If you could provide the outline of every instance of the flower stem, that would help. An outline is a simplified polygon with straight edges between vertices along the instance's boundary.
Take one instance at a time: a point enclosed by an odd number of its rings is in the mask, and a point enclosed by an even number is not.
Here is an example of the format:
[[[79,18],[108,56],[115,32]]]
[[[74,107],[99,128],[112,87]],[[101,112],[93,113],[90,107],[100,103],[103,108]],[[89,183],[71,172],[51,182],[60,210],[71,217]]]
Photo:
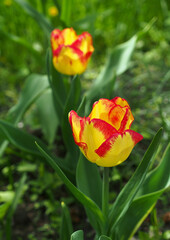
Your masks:
[[[103,234],[108,234],[105,232],[106,230],[107,222],[109,207],[109,169],[108,167],[104,167],[103,175],[103,179],[102,194],[102,210],[104,218],[105,219],[104,230]]]

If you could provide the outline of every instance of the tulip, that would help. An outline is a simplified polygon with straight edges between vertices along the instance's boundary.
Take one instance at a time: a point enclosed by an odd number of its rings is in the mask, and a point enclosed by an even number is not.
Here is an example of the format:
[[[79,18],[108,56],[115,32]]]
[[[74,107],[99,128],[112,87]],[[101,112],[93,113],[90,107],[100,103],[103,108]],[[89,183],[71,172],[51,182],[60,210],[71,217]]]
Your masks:
[[[51,41],[53,56],[53,64],[57,71],[64,74],[68,75],[72,75],[79,74],[83,73],[87,67],[90,57],[94,50],[92,43],[92,39],[91,35],[87,32],[82,33],[81,35],[77,35],[73,28],[67,28],[63,30],[62,31],[58,29],[53,30],[51,34]]]
[[[69,121],[71,125],[74,139],[75,142],[79,147],[81,151],[89,161],[97,164],[98,166],[109,167],[115,166],[121,163],[127,159],[135,145],[144,138],[143,136],[136,132],[130,129],[132,123],[134,119],[129,105],[126,100],[116,96],[113,100],[101,99],[94,103],[92,111],[88,117],[82,117],[78,116],[76,112],[72,110],[69,114]]]

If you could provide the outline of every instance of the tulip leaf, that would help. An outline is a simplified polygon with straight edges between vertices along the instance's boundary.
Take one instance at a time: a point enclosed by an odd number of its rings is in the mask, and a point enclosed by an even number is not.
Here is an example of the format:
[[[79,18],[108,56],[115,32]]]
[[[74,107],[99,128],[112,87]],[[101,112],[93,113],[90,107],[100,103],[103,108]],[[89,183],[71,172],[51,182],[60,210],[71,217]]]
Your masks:
[[[84,236],[82,235],[84,235],[82,230],[77,230],[79,231],[74,232],[71,236],[70,240],[84,240]]]
[[[127,70],[129,66],[129,62],[137,41],[137,35],[134,35],[131,39],[124,43],[117,46],[111,51],[110,51],[108,56],[107,59],[108,59],[103,69],[96,80],[95,80],[93,85],[92,86],[87,92],[87,98],[89,102],[92,101],[96,100],[102,96],[102,98],[104,93],[102,89],[106,89],[110,91],[112,89],[113,91],[115,81],[115,77],[121,74]],[[102,95],[100,94],[103,93]]]
[[[63,202],[61,203],[62,211],[62,218],[61,222],[60,235],[60,239],[63,240],[67,240],[71,237],[70,236],[73,232],[73,228],[70,215],[69,211],[65,203]]]
[[[119,194],[110,211],[109,218],[109,228],[111,228],[111,232],[114,232],[115,226],[118,221],[125,213],[129,207],[134,198],[136,194],[143,182],[145,178],[147,172],[151,163],[154,158],[154,156],[159,145],[160,140],[162,135],[162,129],[160,129],[157,133],[152,141],[141,162],[135,172],[131,178]]]
[[[170,143],[169,145],[165,151],[164,155],[163,155],[161,163],[153,170],[150,172],[143,183],[142,188],[142,192],[140,188],[140,194],[131,204],[129,208],[122,218],[118,221],[115,234],[116,234],[115,240],[116,239],[123,239],[121,240],[131,239],[131,238],[137,230],[143,221],[151,211],[154,206],[156,202],[164,191],[170,186],[169,164],[170,148]],[[148,184],[149,186],[146,185]]]
[[[0,202],[11,202],[12,201],[14,196],[14,192],[12,191],[0,191]]]
[[[81,101],[79,106],[77,110],[78,111],[76,111],[79,116],[84,117],[85,115],[85,109],[86,103],[86,99],[85,95],[82,99],[82,101]]]
[[[38,138],[34,137],[26,132],[19,129],[20,128],[15,127],[11,124],[3,120],[0,120],[0,136],[1,134],[4,138],[5,139],[7,138],[13,145],[22,150],[32,154],[35,155],[40,155],[40,154],[35,145],[35,141],[36,141],[40,144],[43,145],[43,144]]]
[[[40,121],[42,131],[49,144],[52,144],[54,140],[56,135],[56,131],[59,124],[59,121],[56,114],[55,109],[53,104],[52,91],[53,90],[49,89],[40,96],[36,102],[38,116],[38,120]]]
[[[117,226],[115,230],[115,234],[114,239],[118,239],[125,240],[129,239],[130,240],[140,226],[144,220],[146,218],[153,208],[156,202],[161,195],[164,191],[165,190],[160,190],[160,191],[145,195],[133,201],[127,211],[119,221],[118,220]]]
[[[17,186],[13,200],[11,203],[11,204],[7,212],[6,217],[5,232],[6,230],[6,239],[11,239],[11,224],[12,218],[19,202],[19,201],[21,198],[24,192],[24,188],[27,177],[24,173],[19,181],[18,186]]]
[[[99,237],[99,240],[111,240],[111,238],[104,235],[103,235]]]
[[[2,220],[6,214],[10,206],[10,202],[8,202],[0,204],[0,220]]]
[[[40,151],[47,161],[50,166],[56,171],[58,175],[67,187],[75,197],[76,199],[82,203],[85,207],[89,208],[89,209],[95,216],[99,224],[102,225],[103,223],[103,216],[101,211],[94,201],[92,201],[89,197],[82,193],[79,189],[75,187],[72,183],[66,176],[60,168],[54,159],[42,148],[37,144],[37,146]]]
[[[73,4],[74,6],[73,0],[62,0],[61,11],[61,21],[62,19],[67,26],[68,27],[70,27],[70,20],[72,9]]]
[[[62,121],[62,133],[63,139],[68,150],[71,154],[74,161],[70,162],[72,166],[74,164],[76,168],[76,164],[77,164],[76,160],[78,157],[78,153],[79,155],[78,149],[75,144],[72,133],[71,127],[68,120],[68,115],[69,111],[77,109],[80,98],[81,90],[80,80],[78,76],[75,76],[72,80],[71,87],[66,101],[63,118]]]
[[[56,113],[59,120],[61,122],[63,115],[64,109],[64,105],[66,100],[66,96],[65,87],[63,82],[63,78],[61,74],[55,70],[53,66],[52,61],[51,51],[48,48],[46,59],[46,63],[48,78],[49,83],[52,90],[53,96],[53,100]]]
[[[101,208],[102,204],[101,199],[102,201],[102,181],[100,176],[98,166],[93,163],[92,163],[86,159],[82,153],[81,152],[77,167],[76,174],[76,179],[78,188],[85,194],[89,197]]]
[[[7,29],[4,29],[0,28],[0,33],[4,35],[7,38],[14,43],[19,44],[19,45],[24,47],[28,50],[33,54],[34,54],[35,57],[39,58],[40,56],[40,52],[36,49],[26,40],[25,39],[18,36],[10,33],[5,30]]]
[[[76,171],[76,180],[78,188],[87,196],[93,200],[100,208],[101,209],[102,204],[101,199],[102,201],[102,182],[97,165],[94,164],[90,162],[86,159],[82,153],[80,153],[80,157],[78,163]],[[85,208],[86,209],[86,213],[91,224],[96,231],[96,232],[100,232],[100,229],[96,220],[95,216],[88,210],[90,209]]]
[[[13,0],[17,3],[32,17],[33,17],[43,30],[46,33],[47,37],[48,37],[50,33],[53,29],[53,28],[48,20],[40,13],[35,9],[27,2],[23,0]]]
[[[170,143],[167,147],[160,163],[157,167],[148,173],[141,187],[138,192],[136,197],[137,197],[154,192],[158,191],[169,186],[170,186],[170,182],[169,165],[170,147]]]
[[[10,143],[11,143],[16,147],[28,153],[32,154],[36,156],[40,156],[41,155],[37,148],[35,144],[35,140],[40,146],[43,146],[43,148],[46,148],[45,144],[36,137],[33,136],[24,131],[20,130],[19,128],[15,127],[11,124],[5,121],[1,120],[0,121],[0,137],[1,135],[4,139],[8,139]],[[64,164],[63,163],[62,159],[55,157],[55,160],[60,166],[63,169],[67,170]]]
[[[49,86],[48,80],[46,75],[32,74],[27,79],[21,92],[19,100],[17,104],[12,108],[10,110],[8,114],[8,117],[10,121],[14,123],[18,123],[21,119],[26,111],[31,105]]]

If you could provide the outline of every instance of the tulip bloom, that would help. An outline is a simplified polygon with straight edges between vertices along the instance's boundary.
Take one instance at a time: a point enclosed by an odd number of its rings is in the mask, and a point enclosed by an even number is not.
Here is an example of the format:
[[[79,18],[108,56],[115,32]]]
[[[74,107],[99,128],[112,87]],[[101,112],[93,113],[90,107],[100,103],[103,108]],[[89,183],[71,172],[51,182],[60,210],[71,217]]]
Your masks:
[[[116,96],[113,100],[101,99],[94,103],[92,111],[88,117],[79,117],[76,112],[72,110],[69,114],[69,121],[71,125],[73,133],[74,141],[79,147],[82,152],[88,160],[100,166],[106,167],[110,167],[115,166],[121,163],[127,159],[136,144],[143,139],[143,136],[136,132],[130,129],[132,123],[134,119],[129,105],[126,100]]]
[[[76,32],[71,28],[67,28],[61,31],[58,29],[53,30],[51,34],[51,41],[53,56],[53,63],[55,68],[60,72],[67,75],[71,75],[80,74],[84,72],[86,68],[91,55],[93,53],[94,49],[92,43],[92,39],[91,35],[87,32],[85,32],[80,35],[76,35]]]

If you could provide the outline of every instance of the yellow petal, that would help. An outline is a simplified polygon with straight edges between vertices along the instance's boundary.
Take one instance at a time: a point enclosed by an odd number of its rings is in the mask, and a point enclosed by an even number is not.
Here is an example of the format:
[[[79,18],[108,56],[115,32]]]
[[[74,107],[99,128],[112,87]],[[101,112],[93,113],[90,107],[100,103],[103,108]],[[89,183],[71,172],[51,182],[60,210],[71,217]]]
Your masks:
[[[143,138],[142,135],[131,130],[128,130],[123,133],[114,134],[111,138],[105,141],[96,151],[96,152],[98,155],[99,156],[96,162],[97,165],[105,167],[110,167],[115,166],[121,163],[127,159],[135,145]]]
[[[84,122],[83,118],[78,116],[76,112],[72,110],[73,111],[70,111],[68,116],[71,127],[72,127],[73,135],[75,142],[80,142],[80,132],[82,128],[81,123],[83,120]]]
[[[106,122],[110,122],[110,120],[108,118],[108,114],[113,106],[113,104],[110,100],[106,99],[100,99],[100,100],[96,102],[93,104],[93,108],[89,116],[90,119],[100,119],[106,121]]]
[[[78,38],[76,34],[76,33],[73,28],[67,28],[63,30],[62,33],[61,33],[64,39],[64,45],[71,45],[75,40],[76,42],[77,37]]]
[[[86,121],[80,136],[80,142],[86,143],[87,147],[86,151],[83,147],[83,152],[85,151],[85,156],[92,162],[96,162],[98,156],[95,151],[95,150],[99,148],[100,145],[113,135],[116,131],[112,126],[102,120],[98,119],[93,119],[91,122],[88,117],[87,119],[86,117]]]
[[[92,43],[92,38],[90,34],[86,32],[82,33],[82,34],[78,36],[77,40],[72,44],[72,46],[77,48],[81,50],[84,54],[84,55],[89,52],[91,52],[91,54],[94,50]]]
[[[83,54],[79,51],[74,51],[74,49],[69,47],[62,47],[62,48],[58,55],[54,55],[53,60],[54,67],[60,72],[64,74],[71,75],[80,74],[85,71],[85,70],[87,66],[88,61],[86,61],[86,62],[81,59],[84,57],[80,55]]]
[[[101,99],[93,105],[93,107],[92,111],[89,116],[90,119],[98,118],[103,120],[110,124],[119,131],[121,132],[127,129],[129,129],[134,119],[129,106],[126,100],[119,100],[122,98],[117,97],[112,100],[105,99]],[[118,105],[115,103],[120,103],[121,105],[118,104]]]

